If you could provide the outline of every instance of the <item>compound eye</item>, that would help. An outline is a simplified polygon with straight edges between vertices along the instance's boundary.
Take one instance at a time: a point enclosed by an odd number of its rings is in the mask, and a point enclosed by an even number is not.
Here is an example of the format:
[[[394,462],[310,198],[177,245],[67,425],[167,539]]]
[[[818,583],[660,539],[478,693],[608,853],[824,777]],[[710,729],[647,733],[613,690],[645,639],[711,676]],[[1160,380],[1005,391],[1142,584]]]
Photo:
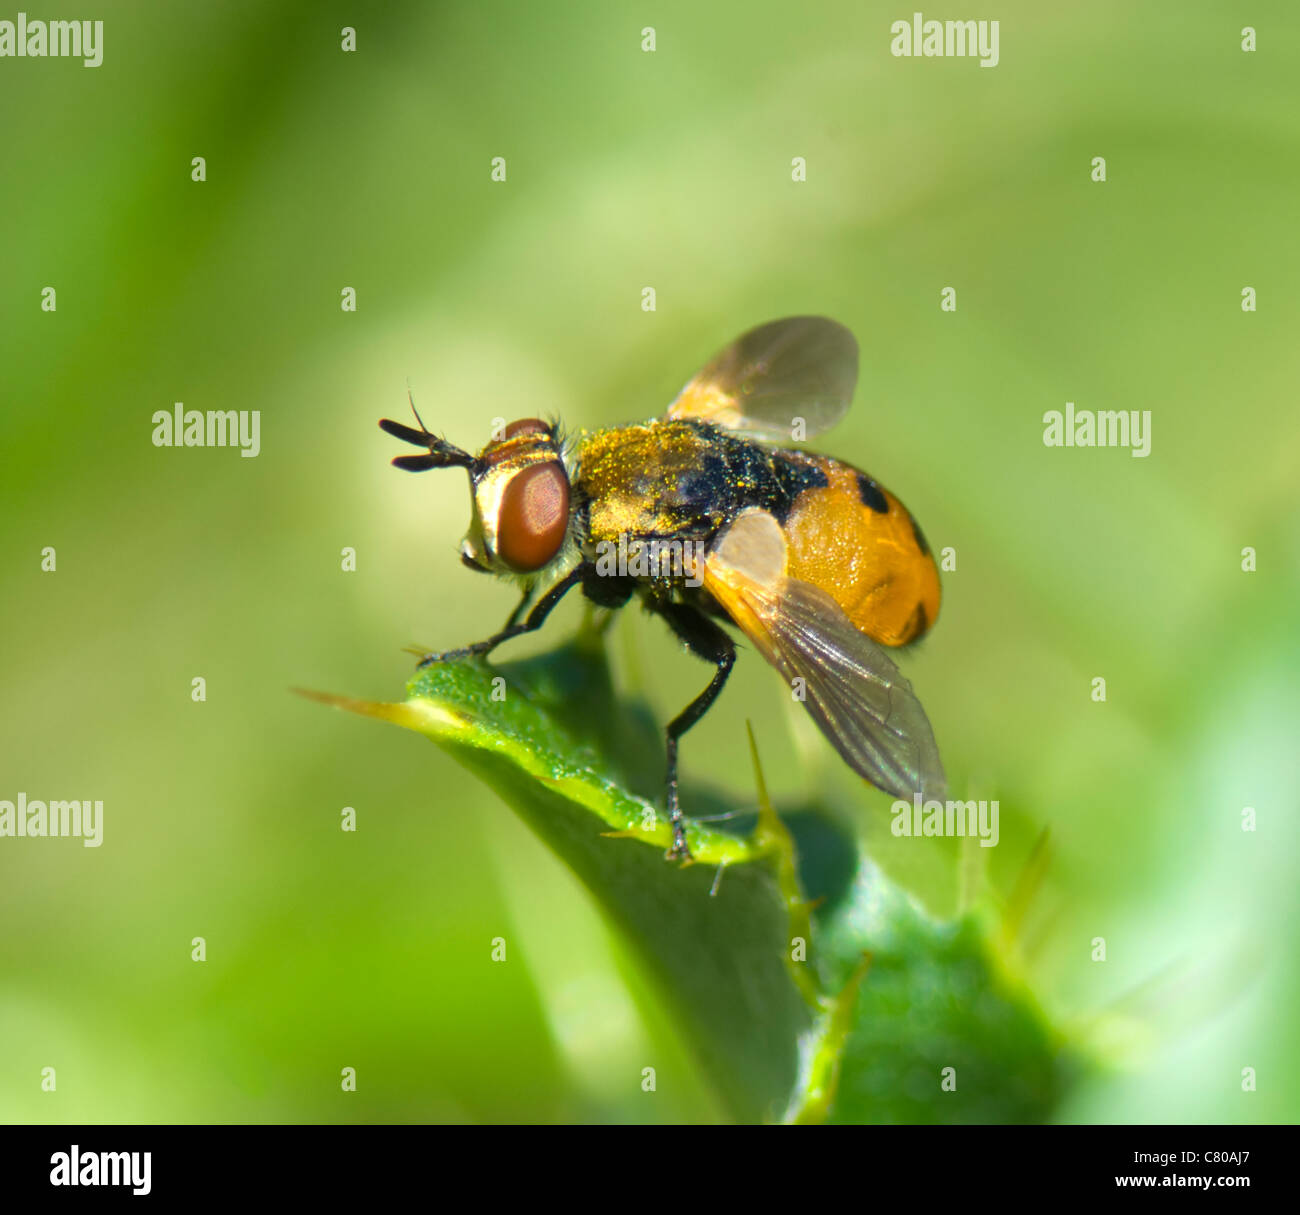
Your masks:
[[[549,460],[526,467],[512,477],[501,498],[497,530],[497,553],[501,560],[516,573],[531,573],[543,567],[556,556],[562,545],[567,531],[569,516],[569,484],[562,462]]]
[[[519,419],[508,424],[504,432],[504,439],[509,439],[519,435],[538,434],[550,434],[550,427],[541,420],[535,418]]]

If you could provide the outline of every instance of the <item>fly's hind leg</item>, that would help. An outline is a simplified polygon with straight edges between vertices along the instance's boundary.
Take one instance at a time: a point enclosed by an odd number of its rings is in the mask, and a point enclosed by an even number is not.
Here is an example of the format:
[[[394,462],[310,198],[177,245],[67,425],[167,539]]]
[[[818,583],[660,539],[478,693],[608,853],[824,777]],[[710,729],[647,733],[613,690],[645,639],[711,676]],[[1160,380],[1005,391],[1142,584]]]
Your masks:
[[[735,662],[736,647],[731,637],[697,608],[682,604],[670,604],[654,608],[692,653],[716,667],[711,683],[666,727],[667,773],[667,805],[672,833],[672,846],[666,855],[667,859],[691,859],[685,836],[683,817],[678,801],[677,744],[679,737],[699,721],[720,693]]]

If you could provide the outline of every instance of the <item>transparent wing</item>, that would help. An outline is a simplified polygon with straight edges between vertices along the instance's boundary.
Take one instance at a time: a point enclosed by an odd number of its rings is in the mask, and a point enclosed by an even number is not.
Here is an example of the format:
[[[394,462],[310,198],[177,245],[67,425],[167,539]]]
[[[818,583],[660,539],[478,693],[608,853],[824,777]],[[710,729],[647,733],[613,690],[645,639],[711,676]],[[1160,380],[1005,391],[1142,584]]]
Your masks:
[[[910,684],[883,648],[857,630],[833,598],[815,585],[784,576],[784,542],[774,518],[760,511],[741,517],[706,560],[704,584],[767,659],[786,678],[824,734],[853,769],[876,786],[898,797],[945,798],[946,782],[932,728]]]
[[[881,646],[858,631],[828,594],[811,584],[789,579],[774,610],[769,610],[766,627],[770,660],[789,680],[804,679],[804,706],[847,763],[875,786],[900,797],[944,798],[947,786],[932,728],[910,684]]]
[[[824,432],[841,419],[849,408],[858,375],[858,346],[852,334],[842,325],[823,317],[794,317],[771,322],[749,331],[719,353],[686,385],[666,413],[670,419],[700,419],[771,442],[786,442]]]

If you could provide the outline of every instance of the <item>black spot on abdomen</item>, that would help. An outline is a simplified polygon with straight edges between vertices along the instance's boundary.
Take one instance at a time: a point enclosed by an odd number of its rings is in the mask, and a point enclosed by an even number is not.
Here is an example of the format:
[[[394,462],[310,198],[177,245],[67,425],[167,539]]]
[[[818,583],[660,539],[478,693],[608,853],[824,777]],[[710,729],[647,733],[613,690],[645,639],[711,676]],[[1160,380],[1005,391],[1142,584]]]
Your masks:
[[[770,509],[780,522],[784,523],[796,500],[806,490],[826,488],[829,484],[829,478],[821,467],[802,453],[785,451],[771,452],[774,470],[780,493],[779,499],[773,503]]]
[[[861,502],[876,513],[887,513],[889,508],[887,500],[877,483],[864,473],[858,472],[857,477],[858,490]]]
[[[930,555],[931,551],[925,536],[916,520],[914,516],[909,512],[909,519],[917,545],[923,555]]]
[[[928,614],[923,604],[918,603],[910,620],[901,643],[905,645],[917,639],[927,631],[930,623]]]

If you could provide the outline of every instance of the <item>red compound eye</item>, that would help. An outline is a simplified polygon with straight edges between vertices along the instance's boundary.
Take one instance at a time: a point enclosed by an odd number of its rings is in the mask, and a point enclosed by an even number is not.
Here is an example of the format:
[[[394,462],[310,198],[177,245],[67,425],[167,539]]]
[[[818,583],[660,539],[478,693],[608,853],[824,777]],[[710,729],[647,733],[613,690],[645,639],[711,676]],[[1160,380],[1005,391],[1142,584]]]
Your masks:
[[[515,420],[507,426],[504,433],[504,439],[509,439],[519,435],[542,433],[549,433],[550,428],[541,420],[534,418]]]
[[[558,460],[550,460],[526,467],[512,477],[501,498],[497,530],[497,552],[502,561],[515,572],[526,573],[538,570],[554,558],[561,548],[567,531],[569,516],[569,483],[562,463]]]

